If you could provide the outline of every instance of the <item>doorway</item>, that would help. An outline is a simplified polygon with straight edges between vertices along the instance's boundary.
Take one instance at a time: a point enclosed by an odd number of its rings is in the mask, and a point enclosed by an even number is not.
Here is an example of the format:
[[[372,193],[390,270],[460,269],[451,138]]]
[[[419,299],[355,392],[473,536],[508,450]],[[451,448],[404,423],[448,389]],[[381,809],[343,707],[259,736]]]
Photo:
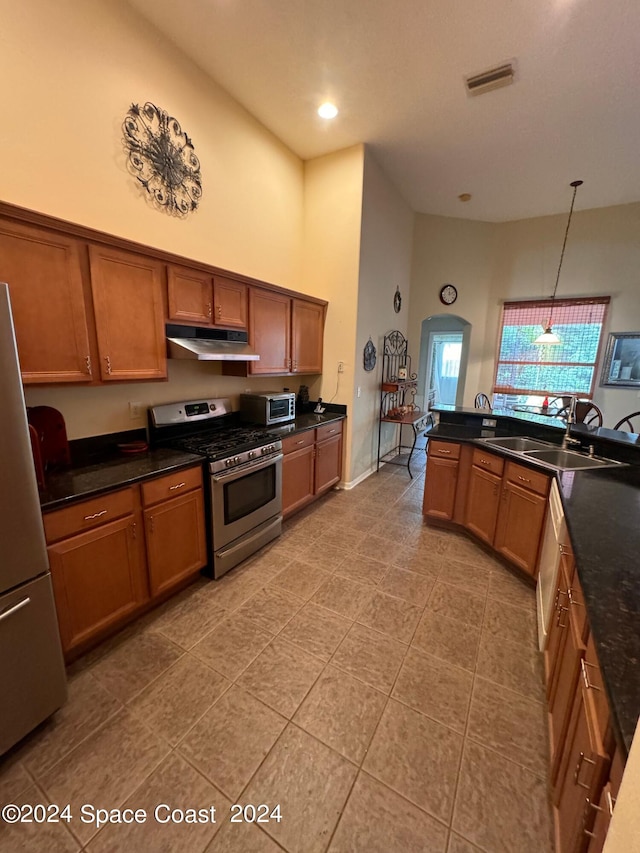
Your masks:
[[[427,369],[426,374],[425,398],[432,402],[452,405],[456,404],[458,382],[459,378],[462,354],[463,336],[461,332],[451,333],[431,332],[429,336]]]

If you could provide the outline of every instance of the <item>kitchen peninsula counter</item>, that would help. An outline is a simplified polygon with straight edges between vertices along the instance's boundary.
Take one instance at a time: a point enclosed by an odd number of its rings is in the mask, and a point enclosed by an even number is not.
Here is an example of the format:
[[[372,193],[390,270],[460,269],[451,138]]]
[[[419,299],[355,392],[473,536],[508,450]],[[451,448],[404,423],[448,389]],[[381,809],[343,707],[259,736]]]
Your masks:
[[[572,434],[583,439],[584,444],[595,443],[599,453],[631,463],[626,467],[552,472],[548,467],[538,467],[557,478],[578,573],[615,728],[621,745],[628,753],[640,713],[640,567],[637,562],[640,550],[640,445],[635,434],[613,436],[615,431],[572,425]],[[439,407],[441,422],[427,433],[428,437],[448,441],[476,443],[481,438],[505,435],[526,435],[560,443],[563,431],[548,424],[549,418],[523,413]],[[512,459],[513,455],[491,445],[490,452]],[[495,427],[482,426],[482,419],[495,419]],[[537,467],[530,459],[518,458],[517,463]],[[451,414],[453,422],[447,422]]]

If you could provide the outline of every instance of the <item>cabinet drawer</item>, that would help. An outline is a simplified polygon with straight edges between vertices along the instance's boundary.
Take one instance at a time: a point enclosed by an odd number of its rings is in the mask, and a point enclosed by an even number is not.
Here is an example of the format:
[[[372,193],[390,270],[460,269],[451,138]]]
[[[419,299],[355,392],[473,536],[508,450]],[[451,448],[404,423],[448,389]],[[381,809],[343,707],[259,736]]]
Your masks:
[[[126,489],[116,491],[45,514],[43,519],[47,544],[85,531],[133,512],[135,499],[134,486]]]
[[[142,483],[142,497],[143,505],[147,506],[176,496],[202,486],[202,468],[199,466],[176,472]]]
[[[452,459],[458,459],[460,454],[460,445],[458,444],[430,439],[427,446],[427,454],[433,457],[440,457]]]
[[[315,431],[311,429],[304,432],[293,435],[282,439],[282,450],[285,455],[294,451],[313,445],[315,441]]]
[[[526,467],[508,461],[506,468],[506,477],[510,482],[545,496],[548,494],[550,478],[544,474]]]
[[[336,436],[342,434],[342,427],[343,423],[342,420],[331,423],[329,423],[321,427],[316,428],[316,441],[319,442]]]
[[[475,449],[473,453],[473,460],[472,464],[480,468],[491,472],[497,475],[501,476],[504,468],[504,459],[480,449]]]

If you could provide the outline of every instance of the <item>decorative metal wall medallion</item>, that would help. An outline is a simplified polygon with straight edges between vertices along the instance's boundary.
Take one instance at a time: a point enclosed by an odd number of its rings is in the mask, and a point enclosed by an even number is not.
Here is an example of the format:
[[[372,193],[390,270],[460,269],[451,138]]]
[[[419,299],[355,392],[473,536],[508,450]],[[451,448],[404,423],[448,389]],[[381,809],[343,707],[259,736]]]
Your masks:
[[[376,364],[377,356],[375,345],[374,345],[370,336],[369,339],[365,345],[363,353],[363,363],[365,371],[369,371],[373,370]]]
[[[401,309],[402,298],[398,285],[394,296],[393,302],[394,312],[399,313]]]
[[[128,152],[128,168],[157,206],[175,215],[184,216],[198,207],[202,194],[200,164],[191,140],[174,117],[148,101],[142,108],[133,103],[123,121],[124,143]]]

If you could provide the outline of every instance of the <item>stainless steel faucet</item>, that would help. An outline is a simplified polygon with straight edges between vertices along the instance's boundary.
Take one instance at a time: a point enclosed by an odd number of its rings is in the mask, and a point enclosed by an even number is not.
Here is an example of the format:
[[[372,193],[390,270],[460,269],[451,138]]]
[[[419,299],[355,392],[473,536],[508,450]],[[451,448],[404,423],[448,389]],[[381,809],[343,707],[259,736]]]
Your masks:
[[[580,440],[571,436],[570,434],[571,424],[576,423],[576,414],[577,396],[573,394],[570,399],[569,409],[567,417],[566,430],[562,442],[563,449],[567,449],[571,445],[580,445]]]

